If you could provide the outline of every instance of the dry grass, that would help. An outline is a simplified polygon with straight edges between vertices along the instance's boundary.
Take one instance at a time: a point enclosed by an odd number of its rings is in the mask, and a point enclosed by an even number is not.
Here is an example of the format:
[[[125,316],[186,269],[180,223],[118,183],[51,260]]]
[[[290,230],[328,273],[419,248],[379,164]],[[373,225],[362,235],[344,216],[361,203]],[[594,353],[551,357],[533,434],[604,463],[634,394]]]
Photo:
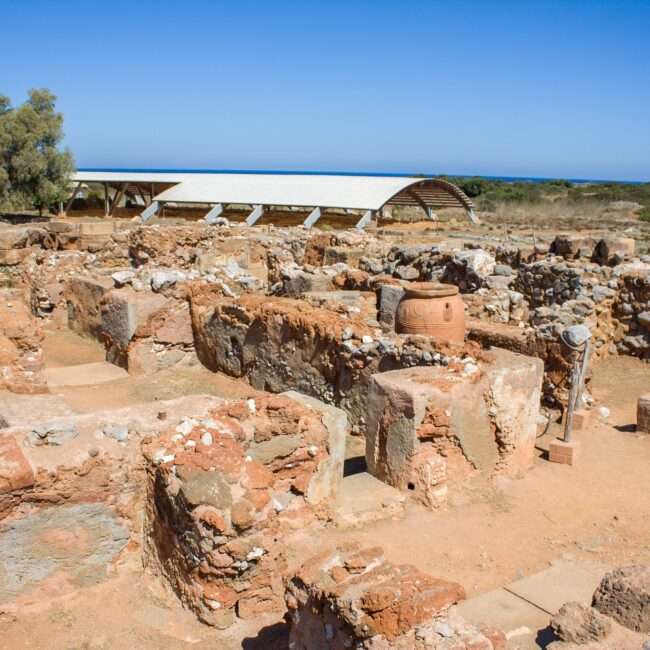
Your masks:
[[[483,218],[490,223],[529,227],[538,229],[573,230],[600,229],[614,229],[618,231],[629,228],[642,229],[643,224],[639,221],[636,211],[628,208],[615,210],[610,207],[611,204],[598,201],[582,201],[577,203],[563,199],[526,204],[498,203],[494,211],[482,214]]]

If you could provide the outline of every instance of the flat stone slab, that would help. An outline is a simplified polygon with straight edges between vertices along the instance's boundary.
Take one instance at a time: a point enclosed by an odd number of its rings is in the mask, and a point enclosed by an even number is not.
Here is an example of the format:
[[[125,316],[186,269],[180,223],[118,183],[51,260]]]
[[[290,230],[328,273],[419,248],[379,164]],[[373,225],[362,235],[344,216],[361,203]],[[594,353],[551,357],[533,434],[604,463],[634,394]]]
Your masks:
[[[71,366],[58,367],[45,369],[44,374],[49,387],[80,386],[99,384],[129,377],[127,371],[113,364],[103,361]]]
[[[555,614],[564,603],[571,601],[575,601],[586,604],[590,604],[594,592],[604,575],[608,571],[608,567],[596,564],[575,563],[563,560],[558,560],[549,568],[537,573],[506,585],[503,589],[535,605],[551,615]]]
[[[107,567],[128,542],[129,534],[113,511],[102,503],[82,503],[72,505],[44,508],[35,513],[11,522],[0,527],[0,602],[7,602],[23,592],[30,591],[49,578],[56,576],[64,577],[77,588],[95,584],[107,579]]]
[[[28,395],[17,394],[6,391],[0,391],[0,414],[10,426],[20,426],[29,425],[44,419],[62,419],[76,414],[62,397],[50,394]]]
[[[508,636],[512,638],[519,638],[522,643],[517,646],[536,648],[535,640],[538,630],[548,627],[550,619],[549,614],[541,609],[521,598],[501,588],[486,593],[459,603],[458,608],[461,615],[471,623],[491,625],[501,630]],[[526,633],[525,627],[531,632]]]
[[[337,498],[335,519],[338,525],[344,527],[350,527],[401,514],[404,508],[406,498],[402,492],[380,481],[366,472],[346,476],[342,480]]]

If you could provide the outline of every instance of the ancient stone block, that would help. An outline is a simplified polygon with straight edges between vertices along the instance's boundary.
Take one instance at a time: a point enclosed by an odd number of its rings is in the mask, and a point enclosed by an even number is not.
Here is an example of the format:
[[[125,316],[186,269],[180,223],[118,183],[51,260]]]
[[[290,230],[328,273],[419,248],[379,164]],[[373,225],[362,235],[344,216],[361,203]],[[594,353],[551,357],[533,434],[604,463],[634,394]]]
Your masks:
[[[82,276],[76,276],[69,279],[65,284],[64,295],[66,299],[68,312],[68,326],[73,330],[81,334],[88,335],[99,339],[102,329],[101,302],[104,296],[113,286],[112,278]]]
[[[629,567],[618,568],[606,574],[594,594],[592,604],[600,613],[609,616],[625,627],[636,632],[650,633],[650,565],[634,565]]]
[[[384,559],[381,548],[360,549],[357,545],[351,544],[344,547],[325,551],[305,563],[288,582],[285,596],[290,624],[290,647],[295,650],[338,649],[350,648],[386,650],[423,650],[447,647],[462,650],[491,650],[505,647],[505,636],[492,630],[494,643],[475,627],[467,624],[450,606],[464,598],[464,589],[458,584],[429,576],[408,565],[395,566]]]
[[[392,330],[395,328],[395,320],[397,308],[404,295],[404,290],[402,286],[397,284],[381,284],[379,290],[379,315],[378,319],[381,324]]]
[[[571,602],[565,604],[553,618],[550,624],[558,638],[565,642],[580,644],[584,644],[605,639],[612,629],[612,621],[595,609],[576,602]]]
[[[31,486],[34,482],[34,474],[30,464],[13,436],[4,436],[0,438],[0,494],[17,490],[21,490]]]
[[[27,247],[29,244],[29,229],[25,227],[18,227],[6,226],[6,224],[0,224],[0,250],[5,251],[11,249],[19,249]]]
[[[370,474],[396,487],[409,490],[428,505],[433,505],[444,492],[443,487],[445,474],[450,481],[460,479],[475,470],[489,473],[503,471],[516,474],[529,467],[533,460],[537,418],[542,378],[542,362],[537,359],[495,349],[491,360],[480,362],[470,359],[440,367],[403,369],[373,375],[369,385],[368,423],[366,437],[366,460]],[[431,494],[425,488],[425,477],[429,477]]]
[[[330,291],[334,289],[334,282],[335,273],[326,273],[319,269],[312,272],[308,272],[299,268],[284,269],[282,278],[283,282],[283,294],[289,296],[297,296],[307,292],[322,291]]]
[[[147,326],[150,317],[167,305],[168,299],[161,295],[147,292],[136,292],[129,288],[114,289],[105,294],[101,302],[101,336],[107,348],[107,358],[121,366],[127,366],[127,347],[138,329]],[[145,336],[151,332],[142,330],[141,335]]]
[[[309,487],[306,493],[306,500],[310,503],[317,503],[337,495],[343,476],[343,469],[346,447],[346,438],[349,432],[348,417],[344,411],[314,398],[294,391],[289,391],[282,394],[307,408],[320,413],[321,420],[328,433],[328,457],[321,462],[311,479]],[[313,449],[308,452],[315,453]]]
[[[347,247],[330,247],[325,248],[324,252],[323,265],[330,265],[340,263],[344,263],[352,267],[358,267],[359,259],[367,253],[362,249],[355,249]]]
[[[487,348],[496,347],[531,356],[537,356],[536,351],[536,342],[534,333],[529,330],[513,325],[502,323],[490,322],[474,319],[468,319],[467,323],[468,335],[468,339],[480,342],[483,347]]]

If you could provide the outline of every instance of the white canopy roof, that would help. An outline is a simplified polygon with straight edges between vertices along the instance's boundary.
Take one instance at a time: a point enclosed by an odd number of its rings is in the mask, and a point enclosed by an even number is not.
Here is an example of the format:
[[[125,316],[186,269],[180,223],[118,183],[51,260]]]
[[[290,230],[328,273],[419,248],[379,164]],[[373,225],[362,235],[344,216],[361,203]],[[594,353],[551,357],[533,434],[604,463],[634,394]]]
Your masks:
[[[243,173],[105,172],[94,171],[90,172],[77,172],[75,180],[82,182],[145,184],[164,184],[169,186],[154,197],[154,201],[168,203],[243,204],[273,206],[288,206],[377,210],[387,203],[427,206],[456,206],[471,211],[473,206],[470,200],[458,187],[442,179],[417,177],[300,174]]]
[[[421,179],[398,177],[367,177],[353,176],[242,174],[202,174],[188,179],[158,195],[156,200],[175,202],[237,203],[288,206],[325,207],[359,209],[378,209],[394,195]]]

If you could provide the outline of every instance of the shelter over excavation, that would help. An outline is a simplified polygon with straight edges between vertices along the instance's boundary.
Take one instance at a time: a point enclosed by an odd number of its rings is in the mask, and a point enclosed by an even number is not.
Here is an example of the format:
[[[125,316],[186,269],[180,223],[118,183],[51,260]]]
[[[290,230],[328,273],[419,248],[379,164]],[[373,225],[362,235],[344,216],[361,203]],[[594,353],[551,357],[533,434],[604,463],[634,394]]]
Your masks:
[[[473,203],[457,186],[443,179],[430,177],[242,173],[172,173],[79,171],[75,176],[78,188],[83,184],[102,184],[105,192],[105,212],[110,215],[124,195],[140,196],[144,205],[141,215],[145,221],[155,214],[163,204],[204,204],[211,207],[205,218],[213,221],[229,204],[241,204],[253,206],[246,223],[253,226],[268,207],[293,207],[311,209],[310,213],[304,223],[306,227],[313,226],[327,208],[354,210],[363,213],[356,226],[362,228],[370,222],[374,214],[385,206],[413,206],[422,208],[430,219],[434,209],[453,207],[464,209],[471,221],[476,221]]]

